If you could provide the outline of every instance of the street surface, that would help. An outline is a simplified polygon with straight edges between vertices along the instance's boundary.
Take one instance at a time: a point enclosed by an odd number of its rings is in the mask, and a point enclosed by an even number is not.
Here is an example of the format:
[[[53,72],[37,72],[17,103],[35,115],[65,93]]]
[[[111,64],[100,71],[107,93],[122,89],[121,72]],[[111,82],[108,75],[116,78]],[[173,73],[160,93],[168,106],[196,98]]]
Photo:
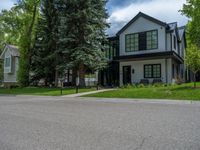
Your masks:
[[[23,96],[0,96],[0,150],[200,150],[200,103],[180,102],[159,102],[137,101],[114,99],[83,98],[49,97]]]

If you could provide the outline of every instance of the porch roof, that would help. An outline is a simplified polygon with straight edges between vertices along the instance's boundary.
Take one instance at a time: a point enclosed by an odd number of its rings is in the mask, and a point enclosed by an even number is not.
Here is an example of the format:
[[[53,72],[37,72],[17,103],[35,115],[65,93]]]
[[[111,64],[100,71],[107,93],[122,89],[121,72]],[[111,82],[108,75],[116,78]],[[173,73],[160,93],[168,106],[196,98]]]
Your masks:
[[[167,51],[163,52],[152,53],[140,54],[132,55],[120,56],[114,57],[114,60],[117,61],[131,61],[142,60],[157,59],[173,58],[176,59],[179,63],[183,63],[184,62],[183,58],[181,58],[178,54],[173,51]]]

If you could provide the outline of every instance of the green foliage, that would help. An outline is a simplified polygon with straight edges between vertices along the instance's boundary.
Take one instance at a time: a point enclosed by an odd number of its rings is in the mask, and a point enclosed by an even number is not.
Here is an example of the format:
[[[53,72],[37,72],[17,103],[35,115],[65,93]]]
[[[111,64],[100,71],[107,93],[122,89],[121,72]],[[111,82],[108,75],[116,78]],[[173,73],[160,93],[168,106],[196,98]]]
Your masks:
[[[99,70],[105,67],[105,60],[104,53],[101,51],[105,48],[101,45],[106,39],[105,34],[105,30],[108,25],[106,22],[107,17],[108,17],[105,9],[106,1],[102,0],[70,0],[68,1],[64,1],[62,5],[62,12],[60,16],[59,36],[59,42],[58,46],[60,50],[64,53],[67,63],[65,63],[67,68],[74,68],[78,69],[80,74],[80,78],[84,78],[85,70],[88,68],[92,70]]]
[[[0,59],[0,86],[1,84],[1,83],[3,79],[3,63]],[[1,53],[1,52],[0,51],[0,53]]]
[[[19,40],[20,38],[23,25],[23,22],[21,17],[22,13],[20,10],[21,9],[17,6],[15,6],[9,10],[2,10],[0,14],[0,48],[1,50],[4,46],[4,43],[12,44],[13,45],[17,45],[19,44]]]
[[[56,67],[58,63],[58,60],[63,60],[61,59],[57,59],[58,55],[57,50],[57,42],[58,18],[57,9],[55,8],[56,4],[56,0],[47,0],[41,2],[41,9],[39,22],[38,22],[36,30],[36,40],[35,42],[33,56],[32,54],[31,71],[35,73],[31,76],[31,80],[34,81],[39,81],[40,79],[44,79],[46,84],[51,84],[55,81],[55,77]]]
[[[155,83],[151,86],[154,87],[163,87],[165,85],[162,83]]]
[[[195,73],[197,73],[200,69],[200,49],[198,49],[198,47],[192,44],[190,44],[187,49],[186,62],[186,64],[190,69],[191,70]]]
[[[27,86],[29,85],[30,67],[31,57],[32,53],[31,50],[33,49],[33,45],[35,38],[35,27],[37,23],[37,19],[39,11],[38,7],[40,1],[38,0],[25,0],[20,2],[18,5],[18,6],[21,10],[24,13],[21,15],[24,25],[22,29],[22,33],[20,38],[20,42],[19,46],[20,50],[20,59],[19,64],[18,79],[20,86]]]
[[[116,98],[136,98],[157,99],[167,99],[186,100],[200,100],[200,89],[198,88],[195,89],[191,87],[193,85],[190,83],[188,84],[176,85],[164,87],[158,87],[140,88],[120,88],[116,90],[98,93],[84,96],[85,97],[97,97]],[[200,87],[200,83],[197,83],[197,86]]]
[[[186,55],[186,63],[190,70],[193,72],[194,76],[194,80],[196,81],[196,74],[200,69],[200,48],[200,10],[200,1],[198,0],[188,0],[185,2],[187,3],[183,5],[183,9],[181,10],[183,14],[190,18],[190,20],[187,26],[188,45],[188,47]],[[196,87],[195,81],[194,83],[194,87]]]
[[[200,12],[199,14],[200,10],[200,1],[198,0],[188,0],[185,2],[187,3],[183,5],[182,13],[191,19],[187,27],[187,31],[188,31],[187,33],[189,37],[189,40],[193,42],[192,43],[196,45],[200,48]]]
[[[145,85],[141,83],[142,84],[138,84],[137,87],[140,88],[144,88],[145,86]]]
[[[13,89],[0,88],[0,94],[4,94],[21,95],[35,95],[52,96],[60,96],[61,94],[61,89],[59,88],[49,88],[33,87],[29,87],[19,88],[13,87]],[[65,95],[74,94],[76,93],[76,89],[72,88],[66,88],[65,90],[64,88],[62,94]],[[96,90],[93,88],[86,88],[82,89],[79,89],[79,93],[92,91]]]
[[[196,74],[199,70],[200,72],[200,50],[196,45],[192,44],[190,44],[187,49],[186,57],[185,62],[186,60],[186,64],[191,71],[193,72],[194,76],[194,87],[196,87],[195,80],[196,82]]]
[[[8,11],[3,11],[0,15],[0,40],[8,43],[18,45],[20,52],[20,58],[18,76],[18,80],[21,86],[28,86],[30,81],[30,74],[31,76],[31,80],[38,81],[43,78],[47,83],[52,84],[58,78],[58,74],[67,69],[78,70],[83,83],[86,70],[92,70],[92,72],[104,68],[106,64],[103,51],[105,47],[101,44],[106,41],[105,30],[109,25],[105,22],[108,17],[105,7],[107,1],[103,0],[71,0],[67,1],[55,0],[42,0],[40,5],[40,0],[18,0],[17,5]]]
[[[20,10],[21,9],[17,6],[15,6],[9,10],[2,10],[0,13],[0,52],[1,54],[5,45],[5,43],[14,45],[18,45],[21,36],[23,24],[23,21],[21,17],[22,13]],[[0,80],[4,79],[3,78],[3,61],[0,61]]]
[[[29,55],[29,45],[30,43],[29,38],[25,38],[25,36],[21,38],[20,49],[20,56],[19,67],[17,79],[18,79],[20,86],[28,86],[29,84],[29,71],[30,69],[29,58],[30,60]]]

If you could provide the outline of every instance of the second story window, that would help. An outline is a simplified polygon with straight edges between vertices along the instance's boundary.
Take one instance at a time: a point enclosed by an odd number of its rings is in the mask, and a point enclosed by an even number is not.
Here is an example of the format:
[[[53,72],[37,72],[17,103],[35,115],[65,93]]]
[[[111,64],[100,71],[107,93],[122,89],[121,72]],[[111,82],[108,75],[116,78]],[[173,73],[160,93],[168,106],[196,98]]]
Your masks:
[[[105,44],[105,56],[108,60],[109,58],[109,45],[107,44]]]
[[[176,37],[175,36],[173,37],[174,41],[174,48],[176,51]]]
[[[118,42],[118,39],[108,39],[108,43],[105,44],[105,55],[107,59],[111,60],[115,57],[117,56],[117,49],[119,45],[118,44],[119,40]]]
[[[11,65],[11,58],[9,57],[7,58],[5,58],[5,67],[10,67]]]
[[[147,51],[149,49],[157,49],[158,45],[158,34],[157,30],[152,30],[154,31],[149,31],[146,33],[147,39],[147,49],[146,47]]]
[[[129,34],[125,36],[125,48],[126,52],[131,52],[140,50],[139,49],[139,43],[138,45],[139,41],[139,34],[135,33],[137,34]]]
[[[125,51],[128,52],[140,51],[145,50],[157,49],[158,47],[158,32],[157,30],[153,30],[151,31],[143,32],[131,34],[127,34],[125,37]]]

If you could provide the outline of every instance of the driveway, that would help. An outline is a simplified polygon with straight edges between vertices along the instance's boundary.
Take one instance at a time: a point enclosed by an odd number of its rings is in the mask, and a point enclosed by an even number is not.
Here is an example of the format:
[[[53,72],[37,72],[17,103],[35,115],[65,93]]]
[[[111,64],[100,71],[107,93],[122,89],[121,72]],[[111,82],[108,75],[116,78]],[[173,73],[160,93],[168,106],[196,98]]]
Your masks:
[[[140,101],[96,99],[94,98],[75,98],[53,97],[45,97],[19,96],[15,97],[9,96],[0,96],[0,150],[200,150],[200,104],[196,103],[192,104],[188,102],[181,103],[179,102],[152,102]]]

